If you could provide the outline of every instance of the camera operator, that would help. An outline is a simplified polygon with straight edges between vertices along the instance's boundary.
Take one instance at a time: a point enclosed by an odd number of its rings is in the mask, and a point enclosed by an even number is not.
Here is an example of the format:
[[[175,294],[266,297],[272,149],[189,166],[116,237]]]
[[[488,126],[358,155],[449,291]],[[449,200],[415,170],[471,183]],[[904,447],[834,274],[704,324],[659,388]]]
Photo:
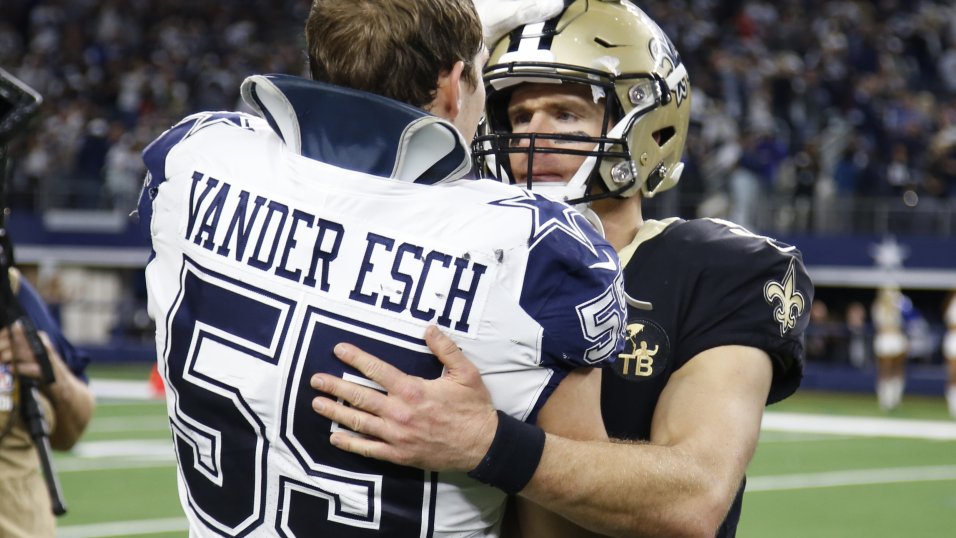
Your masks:
[[[28,344],[22,323],[17,322],[0,330],[0,500],[0,536],[12,538],[54,537],[55,525],[50,495],[44,482],[37,450],[19,411],[21,379],[28,378],[39,381],[42,377],[35,355]],[[89,423],[94,407],[94,398],[82,375],[89,358],[77,352],[64,337],[36,291],[15,269],[10,269],[11,286],[24,311],[36,326],[53,369],[55,382],[39,385],[39,403],[48,424],[50,444],[55,450],[67,450],[73,447]]]

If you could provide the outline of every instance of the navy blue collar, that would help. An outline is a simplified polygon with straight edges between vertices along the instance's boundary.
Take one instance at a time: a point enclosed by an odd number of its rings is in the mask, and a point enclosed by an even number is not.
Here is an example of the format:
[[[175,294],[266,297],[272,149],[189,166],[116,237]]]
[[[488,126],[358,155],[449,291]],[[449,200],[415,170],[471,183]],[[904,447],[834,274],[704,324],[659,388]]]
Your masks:
[[[470,170],[471,160],[467,142],[452,124],[420,109],[379,95],[286,75],[253,75],[244,80],[241,89],[243,100],[261,115],[292,151],[306,157],[339,167],[383,177],[418,183],[431,184],[462,177]]]

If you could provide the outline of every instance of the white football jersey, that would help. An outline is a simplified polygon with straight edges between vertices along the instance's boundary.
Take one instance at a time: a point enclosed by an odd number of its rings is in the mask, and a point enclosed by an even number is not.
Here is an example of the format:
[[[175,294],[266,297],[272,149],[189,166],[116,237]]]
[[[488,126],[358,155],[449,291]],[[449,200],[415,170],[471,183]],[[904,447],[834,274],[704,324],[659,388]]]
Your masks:
[[[496,536],[505,494],[459,473],[433,473],[362,458],[331,447],[328,434],[341,427],[312,412],[309,376],[321,370],[370,387],[375,385],[334,358],[331,349],[338,342],[351,342],[413,374],[434,379],[443,369],[424,343],[424,328],[435,323],[452,337],[479,369],[498,409],[530,422],[556,386],[573,368],[602,364],[616,353],[622,340],[623,304],[619,265],[612,249],[569,207],[493,181],[456,180],[430,185],[397,181],[330,165],[292,151],[265,119],[241,113],[206,113],[189,117],[162,135],[143,154],[149,170],[139,212],[154,251],[146,270],[150,314],[155,320],[158,357],[167,388],[168,413],[177,457],[180,496],[193,536]]]

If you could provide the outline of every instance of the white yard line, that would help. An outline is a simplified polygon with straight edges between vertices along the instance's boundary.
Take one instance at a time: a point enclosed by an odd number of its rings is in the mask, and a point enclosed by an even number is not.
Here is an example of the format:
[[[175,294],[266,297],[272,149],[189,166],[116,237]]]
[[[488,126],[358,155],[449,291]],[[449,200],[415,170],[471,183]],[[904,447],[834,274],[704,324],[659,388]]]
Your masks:
[[[81,442],[69,454],[58,454],[54,464],[58,472],[80,472],[110,470],[173,467],[175,463],[175,455],[171,440],[122,440]]]
[[[936,466],[866,469],[847,471],[837,471],[783,475],[757,476],[747,477],[746,493],[759,492],[864,485],[949,480],[956,480],[956,464],[947,466]]]
[[[126,457],[128,458],[149,457],[160,455],[172,455],[173,451],[172,441],[168,439],[157,440],[120,440],[100,441],[81,443],[74,449],[73,456],[88,459]]]
[[[140,381],[132,381],[118,380],[95,378],[91,378],[89,384],[92,391],[98,400],[103,399],[120,399],[143,400],[152,400],[157,399],[153,394],[151,388],[146,380]]]
[[[942,440],[956,440],[956,421],[939,421],[870,417],[856,417],[777,412],[766,412],[763,418],[762,429],[769,431],[777,431],[843,435],[849,436],[889,437],[916,438]]]
[[[123,521],[95,524],[62,526],[57,529],[57,538],[101,538],[123,536],[133,536],[166,532],[188,531],[187,519],[183,518],[170,518],[143,520]]]

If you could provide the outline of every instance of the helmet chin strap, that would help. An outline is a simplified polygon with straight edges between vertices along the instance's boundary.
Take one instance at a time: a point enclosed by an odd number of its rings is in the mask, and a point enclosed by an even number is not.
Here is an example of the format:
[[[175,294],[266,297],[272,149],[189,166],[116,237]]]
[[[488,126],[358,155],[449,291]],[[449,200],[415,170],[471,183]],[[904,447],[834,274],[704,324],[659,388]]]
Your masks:
[[[582,214],[601,236],[602,237],[606,237],[602,222],[596,212],[587,204],[579,204],[573,207]]]
[[[558,201],[568,203],[569,200],[574,200],[583,197],[586,186],[586,182],[582,185],[576,183],[574,178],[567,183],[555,182],[540,182],[532,184],[531,189],[534,193],[543,195]],[[590,203],[571,204],[573,208],[583,215],[601,236],[605,236],[604,229],[600,219],[596,213],[590,207]]]

